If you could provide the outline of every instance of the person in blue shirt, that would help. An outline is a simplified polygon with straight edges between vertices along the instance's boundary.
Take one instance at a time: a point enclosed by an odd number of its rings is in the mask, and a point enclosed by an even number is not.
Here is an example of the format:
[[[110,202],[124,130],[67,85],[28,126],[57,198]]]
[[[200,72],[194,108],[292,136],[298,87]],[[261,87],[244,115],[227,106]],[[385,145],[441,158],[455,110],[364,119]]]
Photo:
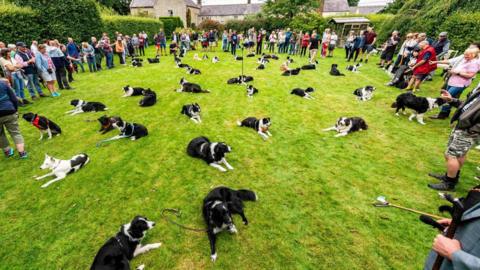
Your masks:
[[[79,65],[83,73],[85,70],[82,62],[81,59],[78,47],[74,42],[72,38],[69,37],[68,39],[67,50],[67,55],[74,59],[72,62],[74,66],[78,73],[78,67]]]
[[[360,31],[360,34],[354,38],[353,43],[353,47],[350,53],[347,61],[349,62],[353,57],[355,63],[359,54],[359,53],[364,46],[365,44],[365,40],[364,31]]]
[[[231,51],[232,55],[236,56],[236,50],[238,43],[238,36],[236,31],[233,31],[231,38]]]

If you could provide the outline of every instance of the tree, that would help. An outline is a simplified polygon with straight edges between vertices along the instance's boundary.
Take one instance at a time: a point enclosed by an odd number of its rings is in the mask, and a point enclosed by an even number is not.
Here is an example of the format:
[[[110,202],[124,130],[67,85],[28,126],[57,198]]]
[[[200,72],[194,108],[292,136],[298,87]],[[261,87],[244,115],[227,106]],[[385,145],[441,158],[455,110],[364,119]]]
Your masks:
[[[308,13],[313,11],[319,7],[320,1],[316,0],[267,0],[265,4],[262,9],[267,17],[281,17],[287,19],[292,19],[296,15],[302,13]]]
[[[349,7],[350,6],[357,6],[359,2],[359,0],[348,0]]]
[[[109,8],[111,8],[121,15],[128,15],[130,12],[130,7],[129,7],[132,0],[97,0],[99,3]]]

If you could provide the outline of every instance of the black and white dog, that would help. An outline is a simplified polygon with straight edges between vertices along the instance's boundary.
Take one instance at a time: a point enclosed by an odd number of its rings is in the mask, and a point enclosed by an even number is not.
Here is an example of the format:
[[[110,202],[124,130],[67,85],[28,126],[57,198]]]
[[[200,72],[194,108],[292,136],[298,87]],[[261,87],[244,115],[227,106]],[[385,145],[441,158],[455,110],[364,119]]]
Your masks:
[[[203,216],[207,226],[207,232],[209,240],[211,252],[210,258],[214,263],[217,259],[216,244],[216,235],[224,230],[228,230],[232,234],[238,232],[233,220],[232,215],[237,214],[241,216],[244,225],[248,225],[248,221],[244,213],[244,206],[243,201],[257,201],[258,199],[256,193],[250,190],[234,190],[227,187],[217,187],[210,191],[208,195],[204,198],[203,205]]]
[[[291,69],[285,70],[282,74],[282,76],[294,76],[299,74],[301,70],[301,68],[294,68],[296,69]]]
[[[255,57],[255,53],[251,52],[253,53],[249,53],[245,56],[248,58]]]
[[[235,78],[232,78],[227,81],[227,84],[245,84],[245,83],[253,81],[255,79],[252,76],[242,75],[239,76]]]
[[[362,64],[358,63],[354,65],[348,65],[346,68],[346,70],[353,72],[358,72],[360,67],[362,66],[360,65]]]
[[[202,58],[204,60],[208,60],[209,58],[207,54],[204,54]]]
[[[423,117],[425,113],[431,110],[444,104],[446,102],[441,98],[419,97],[414,95],[411,91],[406,93],[403,93],[396,97],[396,101],[392,104],[391,108],[396,108],[395,114],[399,117],[399,111],[402,110],[403,114],[406,114],[405,109],[407,108],[412,110],[412,114],[410,115],[409,120],[412,121],[415,117],[418,123],[424,125]]]
[[[142,245],[141,242],[145,236],[147,231],[151,229],[155,226],[155,222],[149,220],[143,216],[136,216],[131,222],[121,226],[120,231],[115,236],[110,238],[98,251],[90,268],[90,270],[130,270],[130,260],[137,256],[158,248],[163,244],[158,243]],[[143,269],[143,265],[137,268],[138,269]]]
[[[187,64],[183,64],[180,59],[176,59],[175,61],[177,68],[188,68],[191,67]]]
[[[179,92],[200,93],[210,93],[210,91],[208,90],[203,90],[200,85],[193,83],[191,83],[182,78],[180,81],[181,88],[174,91]]]
[[[235,55],[234,60],[238,61],[242,61],[243,59],[244,58],[240,56],[236,56]]]
[[[67,114],[74,115],[86,112],[92,112],[105,111],[109,109],[103,104],[99,102],[88,102],[83,100],[73,99],[70,104],[75,107],[75,109],[70,111],[66,112]]]
[[[332,64],[331,66],[330,75],[335,76],[345,76],[345,75],[341,73],[338,69],[338,65],[336,64]]]
[[[247,86],[247,95],[249,98],[253,98],[253,96],[259,92],[258,89],[257,89],[251,85]]]
[[[253,129],[265,140],[266,140],[273,135],[269,132],[270,125],[271,127],[271,122],[270,118],[262,118],[258,119],[254,117],[249,117],[241,121],[242,122],[238,121],[237,125],[241,127],[248,127]]]
[[[202,74],[200,73],[202,72],[198,69],[193,68],[189,66],[189,67],[186,68],[187,72],[187,74],[196,75]]]
[[[213,167],[214,167],[223,172],[227,172],[227,169],[232,170],[234,169],[225,159],[226,154],[231,152],[231,147],[224,143],[220,142],[212,142],[207,138],[202,136],[191,140],[187,147],[187,152],[190,156],[204,160],[208,164]],[[223,163],[228,169],[223,168],[220,164]]]
[[[157,101],[156,93],[149,88],[150,89],[147,89],[142,92],[144,97],[140,100],[139,105],[139,106],[143,107],[147,107],[155,105]]]
[[[183,114],[187,116],[193,121],[196,123],[202,123],[200,115],[201,109],[200,105],[197,103],[191,103],[193,104],[184,105],[182,108],[181,114]]]
[[[148,131],[146,127],[140,124],[134,123],[130,123],[126,122],[119,117],[118,117],[116,121],[117,122],[112,123],[112,126],[120,131],[120,134],[111,138],[104,140],[97,144],[98,147],[102,143],[111,141],[125,138],[129,138],[132,140],[137,140],[148,135]]]
[[[279,57],[276,55],[272,54],[271,56],[270,54],[271,59],[275,60],[279,60]]]
[[[370,100],[373,96],[373,94],[376,89],[375,87],[371,86],[364,86],[366,87],[356,89],[353,93],[356,97],[357,95],[357,99],[361,101],[366,101]]]
[[[97,119],[101,126],[100,130],[97,132],[101,132],[101,134],[105,134],[110,131],[114,129],[115,129],[112,124],[117,121],[119,117],[110,117],[106,115],[104,115]]]
[[[309,87],[304,90],[305,89],[296,88],[291,91],[291,94],[296,95],[302,97],[306,99],[314,99],[314,97],[310,95],[315,91],[314,88],[310,87]]]
[[[135,67],[142,67],[143,65],[143,59],[139,58],[133,58],[131,62],[132,66]]]
[[[87,154],[82,153],[78,155],[74,156],[69,160],[63,160],[57,159],[46,154],[45,153],[45,158],[43,163],[40,167],[40,169],[45,170],[51,170],[51,172],[45,175],[39,177],[35,177],[36,180],[41,180],[47,177],[54,176],[56,177],[40,187],[45,188],[52,184],[65,178],[67,175],[77,171],[88,163],[90,160]]]
[[[160,63],[160,56],[158,55],[157,54],[155,58],[147,58],[147,60],[150,64],[159,63]]]
[[[316,59],[315,62],[310,64],[304,65],[300,68],[303,70],[315,70],[316,68],[316,64],[317,66],[318,62]]]
[[[22,115],[23,119],[29,122],[40,131],[40,136],[39,140],[43,139],[44,132],[48,134],[48,139],[51,139],[53,135],[59,136],[62,132],[60,127],[57,124],[45,117],[37,114],[31,113],[26,113]]]
[[[324,131],[330,131],[334,130],[335,131],[339,133],[334,137],[339,137],[348,135],[350,133],[358,131],[366,130],[368,129],[368,125],[367,124],[362,118],[358,117],[343,117],[339,118],[334,126],[330,128],[324,129]]]
[[[290,59],[290,56],[287,56],[286,62],[289,64],[294,63],[294,61],[291,57]]]
[[[122,97],[126,97],[137,96],[143,95],[142,94],[145,89],[140,87],[131,87],[128,85],[123,88],[123,89],[125,93],[124,94]]]
[[[212,58],[212,63],[215,64],[219,62],[219,60],[220,62],[219,57],[215,56]]]

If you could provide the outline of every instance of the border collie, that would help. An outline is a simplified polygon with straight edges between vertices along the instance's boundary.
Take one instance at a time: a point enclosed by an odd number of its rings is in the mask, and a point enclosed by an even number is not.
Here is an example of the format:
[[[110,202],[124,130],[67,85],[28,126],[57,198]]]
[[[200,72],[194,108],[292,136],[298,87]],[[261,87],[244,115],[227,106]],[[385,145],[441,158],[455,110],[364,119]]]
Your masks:
[[[182,107],[182,111],[180,113],[185,115],[189,117],[190,119],[196,123],[202,123],[200,115],[201,109],[200,105],[197,103],[193,103],[191,104],[185,105]]]
[[[345,136],[353,132],[365,130],[369,129],[367,124],[362,118],[358,117],[342,117],[337,120],[335,126],[325,129],[323,130],[326,131],[331,131],[333,130],[339,133],[334,136],[337,137]]]
[[[301,68],[294,68],[296,69],[291,69],[285,70],[282,74],[282,76],[294,76],[299,74],[301,70]]]
[[[99,102],[88,102],[83,100],[75,99],[70,102],[71,105],[75,107],[75,109],[70,111],[65,112],[68,114],[73,115],[74,115],[86,112],[92,112],[105,111],[109,109],[103,104]]]
[[[195,53],[193,59],[194,60],[198,61],[202,61],[203,60],[199,57],[198,53]]]
[[[208,60],[209,58],[207,54],[205,54],[202,56],[202,60]]]
[[[245,56],[248,58],[255,57],[255,53],[251,52],[253,53],[249,53]]]
[[[362,64],[358,63],[354,65],[348,65],[346,68],[346,70],[353,72],[358,72],[360,67],[362,66],[360,65]]]
[[[266,59],[270,59],[273,57],[269,54],[262,53],[262,58]]]
[[[252,76],[242,75],[239,76],[235,78],[232,78],[227,81],[227,84],[245,84],[245,83],[253,81],[255,79]]]
[[[143,95],[142,94],[145,89],[140,87],[131,87],[128,85],[123,88],[123,89],[125,93],[122,97],[126,97],[137,96]]]
[[[318,62],[316,59],[314,63],[306,64],[308,65],[304,65],[300,68],[303,70],[316,70],[316,65],[317,67]]]
[[[276,55],[273,54],[269,56],[271,56],[271,59],[275,60],[279,60],[279,57]]]
[[[248,127],[253,129],[265,140],[266,140],[273,135],[269,132],[270,125],[271,127],[271,122],[270,118],[262,118],[258,119],[254,117],[249,117],[241,121],[242,122],[238,121],[237,125],[241,127]]]
[[[132,140],[137,140],[148,135],[148,131],[146,127],[140,124],[134,123],[129,123],[123,120],[122,120],[119,116],[113,124],[112,122],[112,126],[120,131],[120,134],[105,141],[110,141],[125,138],[129,138]]]
[[[181,88],[174,91],[179,92],[200,93],[210,93],[210,91],[208,90],[203,90],[200,85],[193,83],[191,83],[182,78],[180,81]]]
[[[294,61],[291,57],[290,59],[290,56],[287,56],[286,61],[288,64],[294,63]]]
[[[187,72],[185,73],[193,75],[197,75],[201,74],[201,71],[198,69],[193,68],[189,66],[189,67],[186,68]]]
[[[145,216],[135,216],[131,222],[121,226],[120,231],[115,236],[110,238],[98,251],[90,268],[90,270],[122,269],[125,270],[130,269],[130,260],[137,256],[158,248],[163,244],[158,243],[142,245],[141,242],[145,236],[147,231],[151,229],[155,226],[155,222],[149,221]],[[143,265],[137,268],[138,269],[143,269]]]
[[[243,59],[244,58],[240,56],[236,56],[235,55],[234,60],[238,61],[242,61]]]
[[[139,105],[139,106],[143,107],[147,107],[155,105],[157,101],[156,93],[149,88],[150,89],[147,89],[142,92],[144,97],[140,100]]]
[[[258,199],[256,193],[250,190],[236,190],[226,187],[217,187],[210,191],[203,201],[203,216],[207,226],[207,232],[209,240],[211,252],[210,258],[214,263],[217,259],[216,244],[216,235],[224,230],[227,230],[233,234],[238,232],[233,220],[232,215],[237,214],[241,216],[244,225],[248,225],[248,221],[245,215],[243,201],[257,201]]]
[[[261,63],[265,64],[271,62],[266,58],[264,58],[263,55],[260,59],[259,57],[257,63],[259,64],[263,64]]]
[[[135,67],[142,67],[143,65],[143,59],[137,58],[133,58],[131,61],[132,66]]]
[[[158,55],[157,54],[155,58],[147,58],[147,60],[150,64],[159,63],[160,63],[160,56]]]
[[[310,95],[315,91],[314,88],[310,87],[309,87],[304,90],[299,88],[296,88],[291,91],[291,94],[296,95],[300,97],[302,97],[306,99],[314,99],[314,97]]]
[[[364,86],[366,87],[356,89],[353,93],[356,97],[357,95],[357,99],[361,101],[366,101],[370,100],[373,96],[373,92],[377,89],[375,87],[371,86]]]
[[[104,115],[97,119],[101,126],[100,130],[97,132],[101,132],[101,134],[105,134],[114,129],[115,129],[112,124],[117,121],[118,121],[119,117],[114,117],[116,116],[111,117]]]
[[[234,169],[225,159],[226,154],[231,152],[231,147],[224,143],[220,142],[212,142],[207,138],[202,136],[192,139],[187,147],[187,153],[192,157],[199,158],[205,161],[209,165],[223,172],[227,172],[227,169],[232,170]],[[223,163],[228,169],[223,168],[220,164]]]
[[[338,65],[336,64],[332,64],[331,66],[330,75],[335,76],[345,76],[345,75],[341,73],[338,69]]]
[[[219,62],[219,60],[220,62],[219,57],[215,56],[212,58],[212,63],[215,64]]]
[[[62,132],[60,127],[57,124],[45,117],[37,114],[31,113],[26,113],[22,115],[23,119],[30,123],[40,131],[40,136],[39,140],[43,139],[44,132],[48,134],[48,139],[51,139],[53,134],[54,135],[59,136]]]
[[[74,173],[87,164],[90,160],[87,154],[82,153],[78,155],[74,156],[69,160],[63,160],[57,159],[46,154],[45,153],[45,158],[43,163],[40,167],[40,169],[45,170],[51,170],[51,172],[45,175],[39,177],[35,177],[36,180],[41,180],[47,177],[54,176],[56,177],[40,187],[45,188],[52,184],[65,178],[69,174]]]
[[[396,108],[395,114],[399,117],[399,112],[401,109],[404,115],[406,108],[413,110],[408,120],[412,121],[415,117],[418,123],[425,125],[423,118],[424,114],[429,111],[444,104],[446,102],[440,98],[420,97],[416,96],[411,92],[406,92],[408,93],[403,93],[396,97],[396,101],[392,104],[391,108]]]
[[[183,64],[180,59],[176,59],[175,61],[177,68],[188,68],[191,67],[187,64]]]
[[[248,85],[246,89],[247,91],[247,95],[249,98],[253,98],[253,96],[259,92],[258,89],[257,89],[251,85]]]

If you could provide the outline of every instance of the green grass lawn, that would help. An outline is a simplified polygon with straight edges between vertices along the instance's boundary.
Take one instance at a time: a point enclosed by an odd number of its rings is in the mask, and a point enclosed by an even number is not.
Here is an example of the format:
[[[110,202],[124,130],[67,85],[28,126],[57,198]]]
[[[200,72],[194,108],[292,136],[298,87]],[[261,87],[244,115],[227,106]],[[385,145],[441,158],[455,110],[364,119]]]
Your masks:
[[[38,142],[38,130],[22,119],[21,126],[29,153],[29,160],[10,159],[0,161],[0,269],[87,269],[101,245],[137,214],[143,214],[158,223],[145,239],[144,243],[163,242],[163,247],[133,259],[132,267],[143,263],[150,269],[421,269],[436,231],[419,222],[417,215],[390,209],[373,208],[372,203],[378,195],[385,195],[392,202],[434,213],[442,201],[435,192],[427,188],[429,171],[444,171],[443,154],[450,129],[448,123],[426,119],[426,126],[395,116],[390,106],[401,91],[384,86],[389,77],[375,66],[375,57],[356,74],[348,73],[346,77],[332,77],[328,74],[331,63],[337,63],[344,69],[343,49],[333,59],[321,59],[317,71],[305,71],[294,77],[281,77],[279,69],[281,62],[272,61],[265,71],[257,71],[254,59],[245,60],[245,73],[255,77],[254,85],[261,93],[251,100],[246,97],[244,86],[226,85],[226,79],[240,75],[241,62],[234,62],[230,54],[216,53],[222,61],[214,66],[210,61],[195,62],[191,53],[184,60],[204,73],[198,76],[185,75],[184,70],[174,68],[173,58],[165,57],[156,65],[145,64],[144,68],[119,67],[93,74],[87,73],[75,75],[74,91],[63,91],[60,99],[45,98],[21,110],[21,114],[30,111],[47,116],[63,128],[62,136]],[[257,192],[260,201],[246,204],[246,215],[251,223],[245,227],[237,215],[238,235],[221,234],[217,242],[218,261],[210,262],[208,238],[205,234],[186,231],[163,221],[160,214],[162,208],[180,208],[183,214],[179,221],[192,227],[204,227],[201,210],[203,197],[217,185],[251,189]],[[66,116],[70,100],[75,98],[102,102],[108,106],[110,115],[119,115],[125,120],[143,124],[149,129],[150,135],[137,141],[119,140],[96,149],[95,142],[116,135],[117,130],[102,136],[98,131],[100,125],[83,120],[99,118],[103,113],[94,113]],[[185,149],[191,139],[200,135],[228,143],[234,149],[227,158],[235,170],[223,173],[186,154]],[[45,153],[65,159],[82,152],[87,153],[92,160],[84,169],[45,189],[39,188],[46,181],[35,181],[32,177],[48,173],[39,169]],[[359,116],[367,120],[370,130],[335,139],[334,133],[321,131],[333,124],[339,116]],[[249,116],[271,116],[273,137],[265,142],[253,130],[237,127],[235,122]],[[155,107],[141,108],[137,105],[140,97],[122,98],[122,87],[126,85],[148,87],[156,91],[159,100]],[[174,93],[182,76],[211,90],[211,94]],[[179,113],[183,104],[198,102],[202,107],[202,124],[197,125]],[[466,162],[457,194],[462,195],[474,184],[475,162]],[[370,102],[360,102],[352,95],[353,89],[373,84],[378,89]],[[315,87],[315,100],[306,100],[289,94],[292,87]],[[437,96],[441,80],[437,75],[434,82],[427,82],[419,94],[426,96]],[[307,60],[296,57],[293,66],[305,64]],[[478,159],[478,152],[472,151],[470,160]],[[150,58],[155,54],[151,48],[146,52]]]

